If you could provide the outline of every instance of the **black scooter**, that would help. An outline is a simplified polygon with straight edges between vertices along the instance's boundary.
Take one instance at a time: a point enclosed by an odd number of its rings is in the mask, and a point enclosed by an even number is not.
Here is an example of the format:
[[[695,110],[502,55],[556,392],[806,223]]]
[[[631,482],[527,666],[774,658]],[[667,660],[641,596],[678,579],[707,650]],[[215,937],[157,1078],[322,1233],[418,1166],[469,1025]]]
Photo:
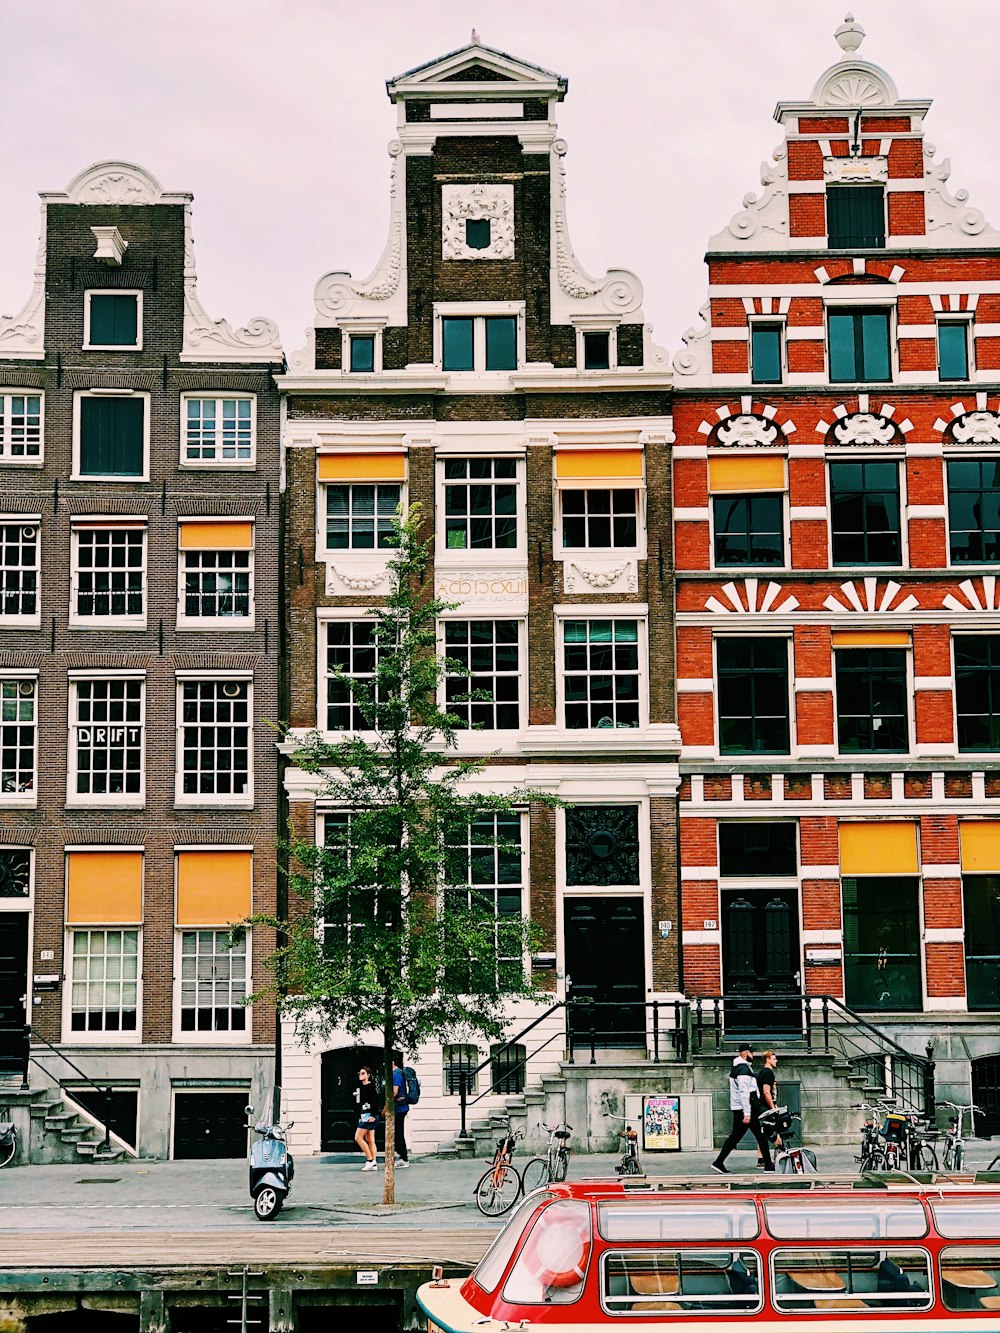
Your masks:
[[[294,1161],[287,1148],[286,1137],[294,1122],[281,1123],[281,1089],[275,1086],[267,1093],[260,1118],[255,1125],[252,1121],[246,1127],[259,1137],[249,1147],[249,1189],[256,1217],[262,1221],[274,1220],[280,1211],[289,1192],[294,1174]],[[248,1118],[254,1115],[253,1107],[249,1105],[245,1108]]]

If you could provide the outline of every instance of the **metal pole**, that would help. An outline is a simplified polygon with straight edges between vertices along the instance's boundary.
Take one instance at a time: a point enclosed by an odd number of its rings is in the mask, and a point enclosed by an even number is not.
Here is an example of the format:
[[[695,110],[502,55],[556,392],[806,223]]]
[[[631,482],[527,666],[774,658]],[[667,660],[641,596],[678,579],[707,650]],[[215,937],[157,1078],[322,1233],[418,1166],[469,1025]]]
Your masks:
[[[828,1054],[830,1049],[829,1044],[829,1001],[827,996],[822,996],[822,1014],[824,1045],[824,1053]]]
[[[804,1020],[807,1051],[812,1052],[812,1027],[811,1002],[808,995],[802,995],[802,1001],[804,1008]]]
[[[463,1068],[460,1072],[460,1137],[466,1137],[467,1090],[467,1073]]]
[[[590,1044],[591,1052],[590,1065],[596,1064],[596,1036],[594,1018],[594,1007],[592,1002],[588,1006],[590,1034]]]
[[[652,1001],[653,1019],[653,1035],[654,1061],[658,1062],[660,1058],[659,1049],[659,1005],[657,1000]]]

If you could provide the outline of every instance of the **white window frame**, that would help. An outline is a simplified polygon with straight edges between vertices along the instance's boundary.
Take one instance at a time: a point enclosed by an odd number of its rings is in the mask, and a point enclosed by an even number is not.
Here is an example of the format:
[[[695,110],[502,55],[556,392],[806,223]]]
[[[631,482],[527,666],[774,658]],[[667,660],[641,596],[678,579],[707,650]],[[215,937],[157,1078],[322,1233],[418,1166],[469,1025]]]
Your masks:
[[[782,314],[773,314],[754,313],[747,316],[748,332],[747,337],[749,382],[755,389],[759,389],[762,393],[771,388],[778,388],[788,383],[788,355],[787,316]],[[779,326],[779,358],[781,374],[779,381],[756,381],[753,377],[753,337],[754,325],[771,326]],[[826,329],[824,329],[824,339],[828,337]]]
[[[204,554],[201,550],[189,551],[182,549],[178,540],[177,565],[177,629],[182,630],[230,630],[236,632],[255,630],[256,608],[255,567],[256,563],[256,524],[252,518],[231,518],[226,516],[209,521],[220,522],[240,522],[249,523],[254,535],[254,543],[246,553],[248,557],[249,614],[245,617],[212,617],[190,616],[186,614],[186,594],[185,585],[188,556]],[[178,525],[198,523],[198,518],[178,518]],[[224,554],[232,548],[226,548],[214,554]],[[205,516],[199,516],[203,522]]]
[[[320,607],[317,612],[316,711],[317,730],[328,737],[355,734],[370,738],[376,734],[371,730],[342,732],[338,730],[331,731],[327,726],[327,624],[345,621],[368,622],[374,627],[376,623],[371,608],[359,606]]]
[[[520,895],[522,924],[528,918],[530,903],[530,823],[528,810],[518,807],[510,812],[518,821],[518,832],[520,852],[520,879],[517,887]],[[444,910],[447,892],[464,892],[467,897],[480,888],[484,888],[498,895],[507,887],[496,882],[485,886],[470,885],[467,880],[464,884],[449,884],[442,881],[439,890],[439,904]],[[527,976],[531,958],[522,954],[522,965]],[[492,958],[495,978],[500,955],[494,951]],[[480,817],[490,817],[495,821],[502,812],[484,812]],[[493,917],[498,924],[501,919],[498,912]],[[469,822],[477,822],[474,816]],[[494,841],[494,855],[496,846]]]
[[[39,388],[25,389],[14,387],[0,389],[0,403],[2,403],[2,421],[0,421],[0,466],[42,467],[44,463],[45,429],[45,391]],[[10,451],[12,446],[11,431],[12,399],[16,397],[37,397],[39,401],[39,437],[37,454],[13,455]]]
[[[34,613],[26,614],[22,613],[4,614],[2,593],[0,593],[0,626],[5,628],[16,627],[39,628],[41,623],[42,581],[42,551],[41,514],[6,514],[0,513],[0,527],[35,528],[36,563],[33,568],[36,575],[36,586],[35,595],[36,609]],[[15,569],[22,572],[29,571],[30,567],[23,565],[12,566],[0,565],[0,571]]]
[[[500,383],[526,366],[525,301],[506,301],[502,302],[440,302],[434,304],[433,321],[433,365],[439,372],[457,377],[452,387],[463,392],[475,391],[479,380],[483,391],[495,392]],[[473,369],[469,371],[445,371],[443,365],[443,338],[442,319],[455,317],[473,319]],[[485,318],[512,316],[516,321],[516,366],[510,370],[486,370],[486,341]]]
[[[255,803],[255,720],[254,677],[251,671],[206,671],[201,669],[175,672],[176,726],[175,755],[175,782],[174,805],[180,807],[219,807],[252,809]],[[248,769],[247,792],[238,794],[184,793],[183,788],[184,769],[183,764],[184,743],[183,698],[184,686],[190,684],[212,684],[222,686],[230,683],[247,686]]]
[[[146,671],[140,670],[93,669],[70,672],[69,678],[68,701],[69,709],[68,724],[69,734],[66,785],[66,808],[84,808],[103,807],[140,809],[145,806],[146,754]],[[75,790],[78,764],[78,685],[89,681],[123,681],[140,683],[140,720],[138,724],[141,733],[139,783],[139,792],[103,794],[80,793]]]
[[[712,635],[713,727],[714,734],[713,743],[714,752],[724,763],[740,765],[745,763],[755,769],[762,764],[782,762],[797,755],[797,723],[795,703],[795,671],[793,634],[790,630],[784,632],[763,630],[753,634],[735,627],[728,631],[722,629],[714,630]],[[785,643],[787,672],[786,680],[789,735],[788,752],[776,752],[736,754],[721,753],[721,716],[718,697],[719,689],[719,674],[717,648],[721,640],[742,640],[775,639]],[[836,716],[834,716],[834,727],[836,730]]]
[[[74,1045],[95,1045],[134,1046],[142,1044],[143,1024],[143,925],[138,923],[124,925],[87,923],[86,925],[66,925],[64,940],[64,971],[62,1015],[63,1042]],[[98,931],[105,933],[109,931],[135,932],[137,937],[136,1024],[135,1031],[93,1030],[74,1030],[72,1026],[74,977],[73,972],[74,953],[73,948],[75,937],[80,934],[91,934]]]
[[[380,548],[377,544],[370,548],[350,546],[338,549],[327,547],[327,491],[329,487],[344,486],[351,488],[358,486],[397,486],[400,493],[400,505],[405,513],[408,506],[408,481],[404,479],[397,481],[377,479],[371,481],[330,479],[317,481],[316,530],[316,560],[321,563],[350,563],[371,562],[384,567],[396,547]],[[377,516],[376,512],[376,535],[377,539]]]
[[[824,462],[827,522],[827,568],[836,576],[846,578],[855,574],[860,577],[883,571],[890,576],[895,572],[906,572],[910,567],[907,474],[905,454],[897,447],[883,453],[869,447],[865,450],[827,450]],[[898,563],[887,565],[862,564],[854,566],[833,564],[832,486],[830,464],[841,463],[890,463],[896,466],[899,502],[900,558]],[[947,508],[947,473],[944,477],[945,503]]]
[[[916,694],[914,686],[913,646],[912,637],[909,646],[888,645],[903,653],[905,658],[905,678],[904,685],[907,704],[907,748],[902,751],[844,751],[840,749],[839,730],[839,703],[837,677],[837,653],[858,652],[859,648],[831,646],[831,658],[833,747],[836,758],[848,760],[859,768],[869,761],[902,761],[913,758],[916,752]],[[953,732],[951,751],[957,754],[957,727]],[[952,670],[952,697],[955,693],[954,674]]]
[[[141,391],[94,388],[74,391],[73,415],[72,471],[70,481],[98,481],[102,484],[131,485],[149,481],[151,394],[147,391]],[[122,475],[103,473],[81,473],[81,399],[98,397],[140,398],[144,402],[143,421],[143,469],[141,475]]]
[[[527,621],[522,611],[504,615],[499,608],[488,611],[469,611],[458,608],[439,617],[436,628],[437,650],[442,657],[447,656],[446,625],[454,623],[467,623],[473,621],[513,621],[517,628],[518,668],[518,727],[507,729],[462,729],[455,731],[458,751],[470,750],[481,751],[485,747],[491,750],[509,748],[526,733],[528,725],[528,694]],[[438,704],[442,710],[446,708],[446,678],[443,674],[438,693]]]
[[[180,394],[179,464],[182,469],[217,470],[254,470],[257,465],[256,453],[257,439],[257,394],[237,391],[225,391],[217,392],[192,390]],[[225,459],[220,456],[212,459],[192,459],[187,457],[187,403],[192,400],[213,400],[217,406],[217,421],[222,421],[219,405],[229,400],[250,402],[250,459]],[[221,439],[217,436],[217,450],[221,450]]]
[[[145,629],[147,621],[148,590],[148,521],[144,516],[135,518],[90,516],[75,516],[71,523],[71,562],[70,595],[68,625],[75,628],[99,628],[118,627],[132,629]],[[142,532],[141,549],[142,613],[138,615],[81,615],[78,610],[79,582],[81,570],[79,557],[81,532],[122,530]]]
[[[946,568],[955,572],[968,571],[972,574],[995,569],[996,562],[988,560],[961,562],[956,562],[952,559],[951,544],[951,514],[948,466],[949,462],[1000,462],[1000,450],[995,446],[978,446],[969,450],[966,445],[950,450],[946,448],[943,458],[943,481],[945,520]]]
[[[575,331],[576,355],[576,369],[582,374],[589,376],[607,375],[618,368],[618,349],[617,338],[619,327],[619,321],[601,318],[579,318],[572,320]],[[608,338],[609,367],[605,368],[596,368],[586,369],[585,364],[585,347],[584,334],[607,334]]]
[[[555,608],[556,693],[557,725],[559,732],[568,737],[612,736],[618,738],[643,736],[649,727],[649,703],[648,606],[644,603],[616,603],[606,604],[560,605]],[[565,669],[563,665],[564,622],[573,620],[628,620],[637,622],[639,709],[638,727],[590,728],[567,728],[565,719],[566,713]]]
[[[791,546],[789,490],[787,479],[782,492],[750,489],[739,492],[723,491],[715,492],[709,491],[708,504],[710,548],[710,569],[728,577],[740,575],[754,577],[758,571],[762,577],[791,569]],[[726,496],[737,496],[748,497],[780,494],[782,501],[782,563],[777,565],[737,564],[717,565],[716,559],[715,501]]]
[[[141,288],[87,288],[84,294],[84,331],[83,350],[98,350],[118,353],[143,350],[144,325],[143,320],[143,292]],[[136,297],[137,319],[137,341],[133,344],[96,344],[91,341],[90,331],[91,321],[91,299],[95,296],[132,296]]]
[[[435,540],[434,559],[437,566],[475,568],[507,566],[523,566],[527,559],[526,482],[526,459],[523,451],[515,453],[501,448],[493,450],[470,447],[464,450],[454,449],[436,451],[435,466]],[[474,460],[480,458],[493,460],[514,458],[515,474],[513,480],[516,490],[515,500],[516,542],[513,548],[449,548],[446,544],[445,501],[445,486],[452,484],[466,484],[459,479],[445,479],[445,463],[458,458]]]
[[[381,320],[362,319],[355,321],[349,317],[340,319],[342,337],[341,350],[341,365],[342,373],[348,376],[358,376],[366,374],[381,374],[383,369],[383,331],[386,323]],[[351,340],[355,337],[370,337],[374,339],[373,370],[369,372],[351,370]]]
[[[554,520],[553,541],[553,558],[568,560],[577,557],[611,560],[621,556],[637,559],[645,559],[647,550],[647,490],[644,478],[636,480],[635,488],[619,485],[602,485],[600,479],[579,478],[579,484],[561,482],[554,486],[553,516]],[[566,491],[588,491],[593,490],[628,491],[636,496],[636,542],[633,546],[582,547],[566,546],[563,542],[563,496]]]
[[[219,936],[228,937],[230,933],[229,926],[188,926],[174,925],[174,978],[172,1004],[173,1041],[175,1045],[222,1046],[247,1046],[253,1044],[253,1006],[240,1006],[247,1015],[244,1030],[213,1030],[203,1031],[182,1029],[183,948],[183,934],[211,932],[216,936],[216,945]],[[253,993],[252,927],[247,927],[244,933],[246,966],[244,982],[246,995]],[[217,959],[220,955],[217,947],[212,955]]]
[[[32,724],[34,735],[34,758],[31,789],[27,791],[4,792],[0,787],[0,806],[6,807],[29,808],[37,808],[39,779],[39,728],[38,724],[39,704],[39,688],[38,671],[30,670],[0,668],[0,685],[17,683],[19,693],[24,685],[30,685],[33,691],[34,715]],[[8,724],[3,722],[0,715],[0,736],[5,725],[25,725],[18,722]]]
[[[976,342],[974,325],[975,317],[975,310],[960,311],[943,310],[934,312],[935,320],[935,351],[937,380],[942,386],[967,384],[975,381],[977,376],[975,349]],[[940,374],[940,324],[965,324],[966,350],[968,376],[963,380],[943,379]]]

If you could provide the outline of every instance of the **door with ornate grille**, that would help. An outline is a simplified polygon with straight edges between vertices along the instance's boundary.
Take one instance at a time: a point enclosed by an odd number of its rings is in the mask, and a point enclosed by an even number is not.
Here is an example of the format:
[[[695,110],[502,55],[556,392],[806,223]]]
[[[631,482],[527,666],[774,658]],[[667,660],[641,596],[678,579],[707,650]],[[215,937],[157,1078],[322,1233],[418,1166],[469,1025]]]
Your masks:
[[[723,957],[723,990],[726,997],[725,1018],[727,1035],[785,1033],[801,1029],[799,931],[797,894],[790,890],[722,890]]]

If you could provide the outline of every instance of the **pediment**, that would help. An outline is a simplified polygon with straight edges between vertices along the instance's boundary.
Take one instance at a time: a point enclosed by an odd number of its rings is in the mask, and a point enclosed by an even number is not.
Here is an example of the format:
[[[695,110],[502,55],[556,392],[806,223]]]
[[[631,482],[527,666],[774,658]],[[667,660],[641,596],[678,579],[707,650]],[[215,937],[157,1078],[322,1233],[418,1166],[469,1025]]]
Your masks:
[[[517,85],[519,94],[563,98],[568,83],[562,76],[529,62],[514,57],[505,52],[475,42],[407,71],[387,82],[390,99],[409,96],[425,97],[443,85],[453,94],[457,85],[476,84],[481,92],[484,84],[508,85],[503,91],[511,91],[509,85]]]

